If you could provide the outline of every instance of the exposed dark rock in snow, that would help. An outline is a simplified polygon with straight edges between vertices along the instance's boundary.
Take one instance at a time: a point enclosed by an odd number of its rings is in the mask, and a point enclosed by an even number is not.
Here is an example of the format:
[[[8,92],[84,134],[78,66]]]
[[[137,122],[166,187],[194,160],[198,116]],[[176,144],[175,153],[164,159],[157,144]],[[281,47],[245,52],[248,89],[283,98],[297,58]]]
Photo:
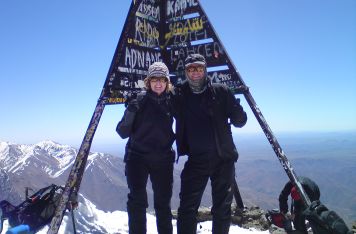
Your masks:
[[[269,229],[271,227],[270,226],[265,217],[265,211],[256,206],[254,207],[250,207],[243,210],[237,210],[234,208],[232,208],[232,224],[234,224],[246,229],[250,228],[254,228],[258,230],[264,231]],[[210,208],[205,207],[201,207],[198,212],[197,220],[200,222],[211,221],[212,219]],[[177,211],[175,210],[174,209],[173,214],[174,219],[177,219]]]

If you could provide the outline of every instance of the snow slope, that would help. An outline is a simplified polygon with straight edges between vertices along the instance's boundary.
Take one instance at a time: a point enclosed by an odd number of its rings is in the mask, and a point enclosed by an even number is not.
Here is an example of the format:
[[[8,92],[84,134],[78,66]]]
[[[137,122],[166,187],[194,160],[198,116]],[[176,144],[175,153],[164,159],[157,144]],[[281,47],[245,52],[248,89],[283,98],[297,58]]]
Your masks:
[[[101,233],[114,234],[128,234],[128,222],[127,213],[122,211],[106,212],[97,209],[95,205],[82,196],[80,197],[81,203],[79,209],[74,213],[77,220],[76,226],[77,228],[77,233],[84,233],[97,234]],[[268,234],[268,231],[261,231],[254,229],[244,229],[234,225],[230,226],[230,233],[235,234]],[[65,216],[58,234],[64,234],[73,233],[72,221],[70,216]],[[147,234],[156,234],[156,221],[155,216],[151,214],[147,214]],[[198,225],[198,234],[207,234],[211,233],[212,221],[206,221],[208,222],[203,222]],[[41,234],[46,234],[48,229],[47,225],[46,227],[36,233]],[[174,234],[177,234],[176,224],[176,220],[173,220]],[[7,221],[4,222],[4,231],[8,229]]]

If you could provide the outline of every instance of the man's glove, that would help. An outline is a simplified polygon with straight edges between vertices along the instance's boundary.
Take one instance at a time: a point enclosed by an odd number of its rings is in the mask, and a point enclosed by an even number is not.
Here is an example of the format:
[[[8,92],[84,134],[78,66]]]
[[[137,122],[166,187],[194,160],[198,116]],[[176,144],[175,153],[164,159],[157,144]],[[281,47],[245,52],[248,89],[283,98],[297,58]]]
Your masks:
[[[249,90],[249,87],[244,85],[241,85],[237,87],[235,91],[236,94],[243,94]]]
[[[289,212],[285,213],[284,214],[285,218],[288,220],[293,220],[294,218],[294,214],[292,214]]]

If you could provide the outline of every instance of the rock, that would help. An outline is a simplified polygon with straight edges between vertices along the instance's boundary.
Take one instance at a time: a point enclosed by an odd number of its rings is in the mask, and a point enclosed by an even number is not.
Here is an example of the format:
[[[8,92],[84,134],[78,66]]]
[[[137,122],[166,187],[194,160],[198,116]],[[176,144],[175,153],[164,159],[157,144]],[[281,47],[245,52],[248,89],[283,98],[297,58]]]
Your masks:
[[[212,220],[211,209],[212,208],[204,207],[200,207],[198,211],[197,220],[199,222],[211,221]],[[178,216],[177,211],[178,210],[172,210],[173,219],[177,219]]]
[[[265,217],[265,211],[256,206],[251,207],[243,209],[244,210],[236,210],[236,208],[234,214],[232,217],[232,223],[240,226],[244,228],[253,228],[264,231],[264,230],[268,230],[270,225]]]
[[[200,207],[198,211],[197,221],[200,222],[210,221],[212,220],[211,209],[207,207]]]
[[[272,224],[269,229],[269,233],[276,234],[286,234],[285,230],[276,226]]]

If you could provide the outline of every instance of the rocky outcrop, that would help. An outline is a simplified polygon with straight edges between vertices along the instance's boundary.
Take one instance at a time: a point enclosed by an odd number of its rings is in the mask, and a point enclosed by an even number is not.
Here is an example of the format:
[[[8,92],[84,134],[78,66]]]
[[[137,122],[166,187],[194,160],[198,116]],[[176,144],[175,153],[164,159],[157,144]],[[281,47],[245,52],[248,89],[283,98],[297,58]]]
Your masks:
[[[252,206],[243,210],[234,208],[233,206],[232,211],[232,215],[231,220],[232,224],[237,225],[245,229],[249,229],[251,228],[263,231],[269,230],[268,231],[273,234],[286,234],[285,230],[274,225],[269,223],[266,217],[266,211],[256,206]],[[197,218],[198,222],[212,221],[211,208],[206,207],[200,207]],[[353,233],[356,233],[356,221],[354,221],[352,225],[352,229]],[[177,219],[177,212],[175,209],[172,213],[174,219]],[[294,231],[293,233],[298,234],[298,231]],[[311,234],[314,232],[310,231],[307,233]]]
[[[233,206],[232,211],[232,224],[237,225],[245,229],[254,228],[258,230],[264,231],[269,229],[270,225],[265,217],[265,211],[256,206],[252,206],[254,207],[245,208],[244,210],[234,208]],[[199,223],[200,222],[211,221],[212,219],[210,208],[204,207],[199,208],[197,219]],[[174,219],[177,219],[177,212],[176,210],[172,211],[172,212]]]

